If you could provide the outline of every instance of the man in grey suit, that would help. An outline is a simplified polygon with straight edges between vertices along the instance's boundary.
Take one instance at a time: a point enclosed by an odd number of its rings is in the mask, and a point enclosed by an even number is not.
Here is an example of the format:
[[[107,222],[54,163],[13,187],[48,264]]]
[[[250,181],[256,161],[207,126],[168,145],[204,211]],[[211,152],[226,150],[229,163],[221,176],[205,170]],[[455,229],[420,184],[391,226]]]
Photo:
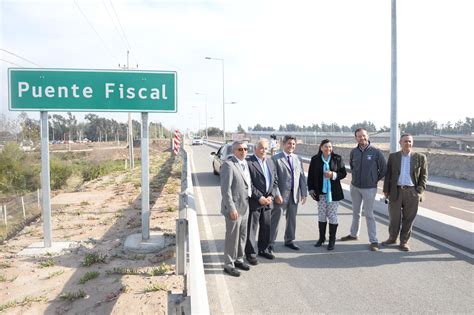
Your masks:
[[[221,191],[222,196],[221,211],[225,218],[226,226],[224,256],[224,272],[232,276],[239,277],[240,273],[236,268],[243,270],[249,270],[250,268],[244,261],[244,251],[247,238],[247,225],[249,209],[249,198],[251,195],[251,181],[247,163],[245,159],[248,149],[246,143],[239,141],[235,141],[232,146],[234,155],[228,158],[222,165],[220,177]]]
[[[283,137],[283,151],[277,154],[272,157],[277,171],[279,193],[275,197],[274,208],[271,215],[271,235],[269,251],[273,253],[275,241],[277,237],[279,222],[282,215],[286,210],[286,225],[284,239],[284,245],[295,250],[299,250],[299,246],[294,243],[296,228],[296,219],[298,203],[305,204],[307,196],[307,182],[303,167],[302,161],[294,152],[296,144],[296,138],[288,135]]]

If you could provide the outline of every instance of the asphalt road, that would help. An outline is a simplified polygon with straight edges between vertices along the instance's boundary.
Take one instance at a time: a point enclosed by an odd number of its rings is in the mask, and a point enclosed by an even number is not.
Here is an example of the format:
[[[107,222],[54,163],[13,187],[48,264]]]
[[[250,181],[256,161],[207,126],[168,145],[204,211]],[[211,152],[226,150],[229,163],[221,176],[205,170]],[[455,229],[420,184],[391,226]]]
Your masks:
[[[327,251],[325,246],[317,249],[313,245],[317,237],[316,203],[312,200],[299,208],[296,235],[301,251],[294,251],[282,246],[283,223],[277,241],[277,258],[273,261],[260,259],[259,264],[237,279],[223,274],[224,219],[220,212],[220,202],[219,177],[212,174],[210,153],[211,147],[192,147],[193,178],[207,286],[211,312],[213,314],[233,313],[238,314],[293,314],[338,313],[471,313],[474,309],[474,281],[473,256],[415,231],[410,243],[412,252],[401,252],[395,247],[384,248],[378,252],[369,252],[365,221],[363,217],[360,240],[352,242],[337,242],[335,251]],[[349,233],[352,213],[348,204],[342,203],[339,209],[339,223],[338,238]],[[377,227],[379,242],[387,238],[387,223],[384,218],[377,218]]]

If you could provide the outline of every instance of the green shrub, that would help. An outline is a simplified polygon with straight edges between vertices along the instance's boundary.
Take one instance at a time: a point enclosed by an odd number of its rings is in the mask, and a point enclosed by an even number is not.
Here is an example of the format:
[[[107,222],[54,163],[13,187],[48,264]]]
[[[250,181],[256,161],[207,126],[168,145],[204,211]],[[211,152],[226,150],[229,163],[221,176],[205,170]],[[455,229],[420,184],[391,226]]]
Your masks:
[[[106,261],[107,255],[103,255],[99,253],[90,253],[86,255],[83,262],[83,266],[85,266],[87,267],[97,263],[106,263]]]
[[[79,291],[73,292],[62,293],[59,297],[60,299],[70,301],[72,302],[73,301],[80,298],[85,298],[86,296],[86,292],[85,294],[84,290],[80,289]]]
[[[73,171],[71,166],[64,162],[56,158],[52,158],[50,162],[50,174],[51,188],[54,189],[60,189],[65,186],[66,183],[70,176],[72,175]]]
[[[95,271],[90,271],[92,272],[87,272],[84,276],[80,278],[79,282],[80,284],[84,284],[88,281],[98,277],[100,274],[99,272]]]
[[[11,142],[6,144],[2,151],[0,153],[0,191],[4,193],[16,193],[35,190],[39,187],[39,162],[34,155],[26,155],[15,142]]]
[[[97,178],[118,170],[123,170],[123,160],[114,160],[112,161],[107,161],[100,163],[84,163],[78,164],[82,177],[84,181],[88,181],[93,180]]]

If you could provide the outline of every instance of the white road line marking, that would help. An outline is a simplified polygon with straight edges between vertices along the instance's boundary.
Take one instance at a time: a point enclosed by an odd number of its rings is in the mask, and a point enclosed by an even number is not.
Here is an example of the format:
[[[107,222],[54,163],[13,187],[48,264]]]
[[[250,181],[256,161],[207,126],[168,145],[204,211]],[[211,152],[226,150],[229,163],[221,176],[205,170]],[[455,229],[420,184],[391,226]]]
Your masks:
[[[441,246],[449,249],[467,257],[471,259],[474,259],[474,255],[466,251],[450,245],[444,242],[423,234],[417,231],[412,231],[412,233],[418,237],[423,239],[428,240]],[[388,225],[389,224],[389,220],[382,216],[374,212],[375,216],[381,221]],[[341,201],[339,202],[350,209],[351,209],[351,204],[350,204],[345,201]]]
[[[193,175],[192,178],[193,182],[195,182],[194,188],[196,197],[198,196],[200,212],[201,212],[205,231],[207,240],[209,244],[209,249],[211,253],[218,253],[217,249],[216,244],[209,220],[207,215],[208,213],[203,201],[203,198],[200,187],[197,177]],[[220,314],[221,313],[226,313],[233,314],[234,312],[227,285],[223,274],[216,274],[212,276],[214,276],[217,284],[217,293],[218,293],[221,310]],[[223,265],[223,261],[222,263],[215,254],[211,256],[212,265]],[[196,170],[192,154],[191,155],[191,166],[193,171]]]
[[[456,207],[450,206],[450,208],[461,211],[466,212],[470,214],[474,214],[474,212],[472,211],[467,210]]]

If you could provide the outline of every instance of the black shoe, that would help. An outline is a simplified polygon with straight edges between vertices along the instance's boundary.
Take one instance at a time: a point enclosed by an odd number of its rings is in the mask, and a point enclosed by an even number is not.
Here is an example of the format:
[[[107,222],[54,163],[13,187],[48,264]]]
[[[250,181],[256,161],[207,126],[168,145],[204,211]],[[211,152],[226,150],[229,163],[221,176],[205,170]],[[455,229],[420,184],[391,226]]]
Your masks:
[[[268,251],[271,255],[272,254],[275,252],[273,245],[269,245],[271,246],[268,246]]]
[[[294,250],[298,250],[300,249],[299,246],[298,247],[295,243],[291,242],[293,243],[284,244],[284,246],[288,247]]]
[[[267,259],[270,259],[271,260],[275,258],[275,256],[269,252],[264,251],[260,251],[258,254],[258,255]]]
[[[248,262],[252,265],[258,265],[258,261],[255,257],[249,256],[246,257],[246,258]]]
[[[234,262],[234,266],[239,269],[246,271],[250,270],[250,266],[248,265],[244,262],[236,262],[238,261]]]
[[[314,245],[314,247],[320,247],[324,244],[325,240],[326,239],[319,239]]]
[[[326,230],[327,222],[323,222],[319,221],[318,223],[319,229],[319,239],[315,245],[313,246],[317,247],[321,247],[324,243],[326,239],[325,237],[326,233]]]
[[[240,272],[234,268],[228,269],[224,268],[224,273],[226,273],[232,276],[236,277],[240,277]]]
[[[336,235],[338,224],[329,224],[329,242],[327,248],[327,250],[334,250],[335,247]]]

